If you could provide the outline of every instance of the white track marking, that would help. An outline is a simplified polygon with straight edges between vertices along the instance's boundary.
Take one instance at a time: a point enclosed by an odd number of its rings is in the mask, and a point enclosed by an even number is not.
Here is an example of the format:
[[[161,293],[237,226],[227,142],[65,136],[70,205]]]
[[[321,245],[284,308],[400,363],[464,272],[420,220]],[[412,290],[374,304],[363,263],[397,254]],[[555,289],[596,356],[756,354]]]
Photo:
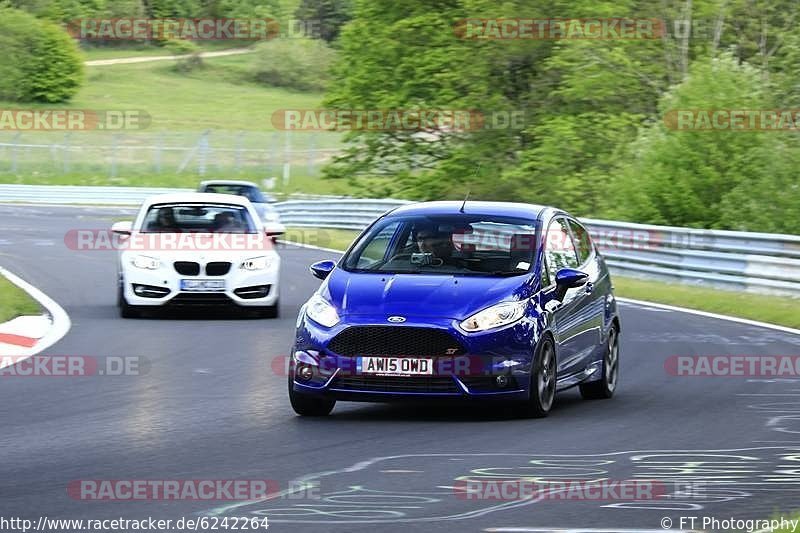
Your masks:
[[[68,315],[61,306],[37,288],[0,266],[0,275],[4,276],[11,282],[26,292],[48,311],[52,319],[52,326],[46,334],[31,348],[19,350],[19,356],[14,359],[15,363],[30,357],[46,349],[51,346],[63,337],[69,330],[71,326],[71,322]],[[5,368],[1,364],[0,368]]]
[[[616,298],[619,303],[645,307],[651,307],[657,309],[684,313],[711,318],[739,323],[758,327],[771,329],[782,332],[796,335],[800,335],[800,330],[768,323],[702,311],[680,307],[654,303],[650,302],[625,298]]]

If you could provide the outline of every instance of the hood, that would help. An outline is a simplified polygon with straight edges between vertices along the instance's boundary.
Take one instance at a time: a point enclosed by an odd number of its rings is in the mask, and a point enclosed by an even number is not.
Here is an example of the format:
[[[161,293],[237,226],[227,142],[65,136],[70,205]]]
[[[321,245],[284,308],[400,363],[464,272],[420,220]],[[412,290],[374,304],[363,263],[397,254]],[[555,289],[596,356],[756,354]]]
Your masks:
[[[456,276],[448,275],[398,274],[349,273],[336,268],[331,274],[322,289],[322,294],[334,304],[342,316],[353,315],[393,315],[463,319],[486,307],[502,301],[515,300],[527,295],[527,276],[503,277]]]

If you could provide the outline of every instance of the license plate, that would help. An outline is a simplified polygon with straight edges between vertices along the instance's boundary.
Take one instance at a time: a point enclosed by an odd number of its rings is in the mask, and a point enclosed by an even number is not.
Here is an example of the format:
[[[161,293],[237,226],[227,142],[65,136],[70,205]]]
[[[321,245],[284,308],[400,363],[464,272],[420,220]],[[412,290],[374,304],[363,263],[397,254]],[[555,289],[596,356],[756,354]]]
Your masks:
[[[225,290],[225,280],[213,280],[193,279],[191,280],[185,279],[180,280],[180,288],[182,291],[205,292],[217,292]]]
[[[433,375],[433,359],[417,358],[381,357],[358,357],[357,362],[357,369],[360,374],[409,376],[414,375]]]

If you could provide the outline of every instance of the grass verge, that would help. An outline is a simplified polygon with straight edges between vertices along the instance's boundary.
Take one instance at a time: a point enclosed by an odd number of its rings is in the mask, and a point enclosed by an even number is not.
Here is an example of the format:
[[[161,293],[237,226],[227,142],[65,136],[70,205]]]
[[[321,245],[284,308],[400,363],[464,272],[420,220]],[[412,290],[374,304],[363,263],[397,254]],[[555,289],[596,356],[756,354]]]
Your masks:
[[[344,180],[320,180],[321,169],[342,145],[341,134],[335,132],[283,131],[275,128],[271,115],[281,109],[315,109],[322,105],[322,93],[297,91],[261,85],[250,80],[254,54],[203,59],[201,65],[189,70],[177,70],[175,61],[88,67],[86,82],[70,102],[59,104],[18,104],[0,101],[0,108],[112,110],[135,110],[144,112],[142,121],[121,129],[96,129],[73,131],[0,131],[0,182],[23,184],[100,185],[195,187],[200,180],[218,178],[260,180],[275,177],[277,193],[347,194],[351,186]],[[281,180],[285,163],[290,165],[292,175],[286,185]],[[116,51],[102,49],[90,52],[97,58]],[[205,131],[208,153],[198,150]],[[136,55],[137,50],[126,50],[125,54]]]
[[[618,276],[614,276],[615,294],[621,297],[671,305],[770,323],[800,329],[800,300],[793,298],[720,290],[681,284],[675,284]],[[287,232],[287,240],[328,248],[344,250],[360,232],[347,230],[312,228],[289,228]]]
[[[683,307],[759,321],[800,329],[800,299],[712,289],[682,284],[674,284],[614,276],[615,292],[617,296]]]
[[[785,527],[783,527],[776,529],[767,529],[771,533],[800,533],[800,526],[796,527],[796,528],[792,526],[791,521],[796,520],[800,520],[800,515],[790,516],[786,516],[781,514],[777,514],[770,517],[769,520],[779,523],[785,521],[789,524]]]
[[[50,104],[20,104],[13,102],[0,101],[3,108],[14,109],[60,109],[145,110],[152,119],[147,131],[174,131],[199,132],[207,129],[223,131],[275,131],[271,121],[272,112],[281,109],[314,109],[320,107],[323,94],[318,92],[304,92],[261,85],[248,79],[255,53],[202,59],[202,66],[183,72],[176,70],[176,61],[124,64],[86,68],[86,82],[68,103]],[[34,132],[26,132],[24,138],[35,137]],[[337,145],[340,136],[336,134],[333,146]],[[60,131],[55,134],[62,139],[65,132]]]
[[[303,244],[344,251],[352,242],[360,232],[351,230],[319,228],[287,228],[287,232],[282,238],[286,241]]]
[[[0,274],[0,324],[18,316],[27,315],[35,315],[41,313],[41,309],[38,303],[25,292]]]

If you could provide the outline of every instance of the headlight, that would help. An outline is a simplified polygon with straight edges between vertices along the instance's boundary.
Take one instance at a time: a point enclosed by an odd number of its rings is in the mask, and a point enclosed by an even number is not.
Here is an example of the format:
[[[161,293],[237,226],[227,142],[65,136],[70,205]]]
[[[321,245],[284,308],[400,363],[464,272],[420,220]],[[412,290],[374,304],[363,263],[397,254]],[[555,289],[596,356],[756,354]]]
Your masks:
[[[254,271],[257,270],[262,270],[267,268],[270,266],[270,262],[269,257],[263,256],[247,259],[240,264],[241,269]]]
[[[314,295],[307,303],[305,307],[306,315],[312,320],[326,327],[332,327],[337,324],[340,320],[335,308],[332,305],[319,295]]]
[[[506,302],[498,304],[483,310],[475,314],[463,321],[459,326],[467,332],[473,332],[482,331],[507,325],[517,321],[523,316],[527,301],[519,302]]]
[[[160,268],[160,260],[156,258],[148,256],[142,255],[137,255],[133,257],[131,263],[137,268],[154,270]]]

